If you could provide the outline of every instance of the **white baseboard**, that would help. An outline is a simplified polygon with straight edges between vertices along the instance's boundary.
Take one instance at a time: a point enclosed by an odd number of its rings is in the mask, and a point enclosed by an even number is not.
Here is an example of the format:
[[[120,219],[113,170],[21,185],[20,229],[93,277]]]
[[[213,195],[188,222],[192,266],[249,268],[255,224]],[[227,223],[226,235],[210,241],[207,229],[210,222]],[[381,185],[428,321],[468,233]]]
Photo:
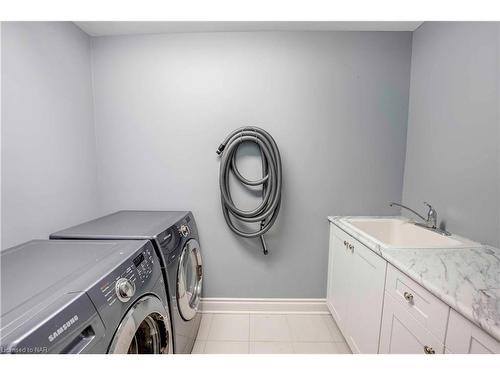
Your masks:
[[[305,299],[259,298],[202,298],[201,303],[201,313],[208,313],[256,314],[330,314],[326,303],[326,299]]]

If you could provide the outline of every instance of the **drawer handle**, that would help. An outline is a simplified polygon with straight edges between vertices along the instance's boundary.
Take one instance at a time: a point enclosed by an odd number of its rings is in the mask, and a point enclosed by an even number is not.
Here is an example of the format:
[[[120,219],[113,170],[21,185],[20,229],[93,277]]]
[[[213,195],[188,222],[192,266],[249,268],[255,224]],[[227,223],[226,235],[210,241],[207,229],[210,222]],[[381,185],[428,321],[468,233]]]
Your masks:
[[[435,350],[431,347],[426,345],[424,347],[424,353],[427,354],[435,354]]]
[[[413,303],[414,299],[413,295],[412,294],[408,292],[404,292],[403,297],[404,295],[404,298],[408,301],[406,302]]]

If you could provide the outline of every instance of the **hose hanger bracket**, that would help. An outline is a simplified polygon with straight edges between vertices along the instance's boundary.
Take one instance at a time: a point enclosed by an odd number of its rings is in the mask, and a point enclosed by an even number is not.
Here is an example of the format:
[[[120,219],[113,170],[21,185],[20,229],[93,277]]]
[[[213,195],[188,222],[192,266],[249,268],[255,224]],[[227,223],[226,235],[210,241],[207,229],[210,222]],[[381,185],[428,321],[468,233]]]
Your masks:
[[[264,235],[272,226],[276,220],[280,209],[281,201],[282,174],[281,159],[278,147],[271,135],[259,127],[240,127],[231,132],[218,147],[216,153],[221,156],[220,165],[219,182],[221,194],[221,205],[225,220],[230,229],[236,234],[245,238],[260,238],[264,254],[268,253]],[[262,178],[257,180],[250,180],[242,176],[236,165],[236,153],[239,146],[245,142],[250,142],[255,144],[259,147],[262,165]],[[244,185],[251,186],[262,186],[262,201],[256,208],[249,210],[244,210],[237,208],[232,198],[229,186],[229,179],[230,173],[234,175],[237,181]],[[244,231],[236,226],[234,220],[246,223],[260,223],[259,229],[252,231]]]

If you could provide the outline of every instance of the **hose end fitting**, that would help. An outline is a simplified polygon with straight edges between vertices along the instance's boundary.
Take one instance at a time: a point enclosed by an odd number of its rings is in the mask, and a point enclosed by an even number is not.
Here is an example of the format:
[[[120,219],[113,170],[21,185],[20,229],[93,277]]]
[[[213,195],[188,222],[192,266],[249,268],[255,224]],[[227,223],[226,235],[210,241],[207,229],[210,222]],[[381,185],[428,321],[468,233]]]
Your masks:
[[[218,148],[216,152],[218,156],[219,155],[223,152],[223,151],[225,148],[225,144],[221,144]]]
[[[265,239],[263,235],[261,235],[260,238],[262,246],[263,252],[264,255],[268,255],[268,250],[267,245]]]

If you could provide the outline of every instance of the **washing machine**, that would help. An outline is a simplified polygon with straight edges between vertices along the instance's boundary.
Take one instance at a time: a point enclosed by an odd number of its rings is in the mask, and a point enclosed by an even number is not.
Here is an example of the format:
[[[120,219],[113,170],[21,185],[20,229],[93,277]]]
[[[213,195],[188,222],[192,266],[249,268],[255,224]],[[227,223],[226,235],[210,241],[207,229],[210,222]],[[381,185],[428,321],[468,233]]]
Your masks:
[[[198,331],[201,319],[199,309],[202,290],[203,271],[202,260],[197,228],[193,214],[188,211],[120,211],[55,233],[50,236],[51,239],[102,239],[110,240],[133,239],[146,239],[151,241],[155,249],[158,259],[162,266],[164,278],[167,286],[174,339],[174,353],[190,353],[194,344]]]
[[[0,353],[160,353],[165,354],[173,352],[172,333],[168,305],[164,291],[165,287],[162,272],[151,242],[143,240],[117,241],[63,241],[35,240],[1,252],[1,300]]]

